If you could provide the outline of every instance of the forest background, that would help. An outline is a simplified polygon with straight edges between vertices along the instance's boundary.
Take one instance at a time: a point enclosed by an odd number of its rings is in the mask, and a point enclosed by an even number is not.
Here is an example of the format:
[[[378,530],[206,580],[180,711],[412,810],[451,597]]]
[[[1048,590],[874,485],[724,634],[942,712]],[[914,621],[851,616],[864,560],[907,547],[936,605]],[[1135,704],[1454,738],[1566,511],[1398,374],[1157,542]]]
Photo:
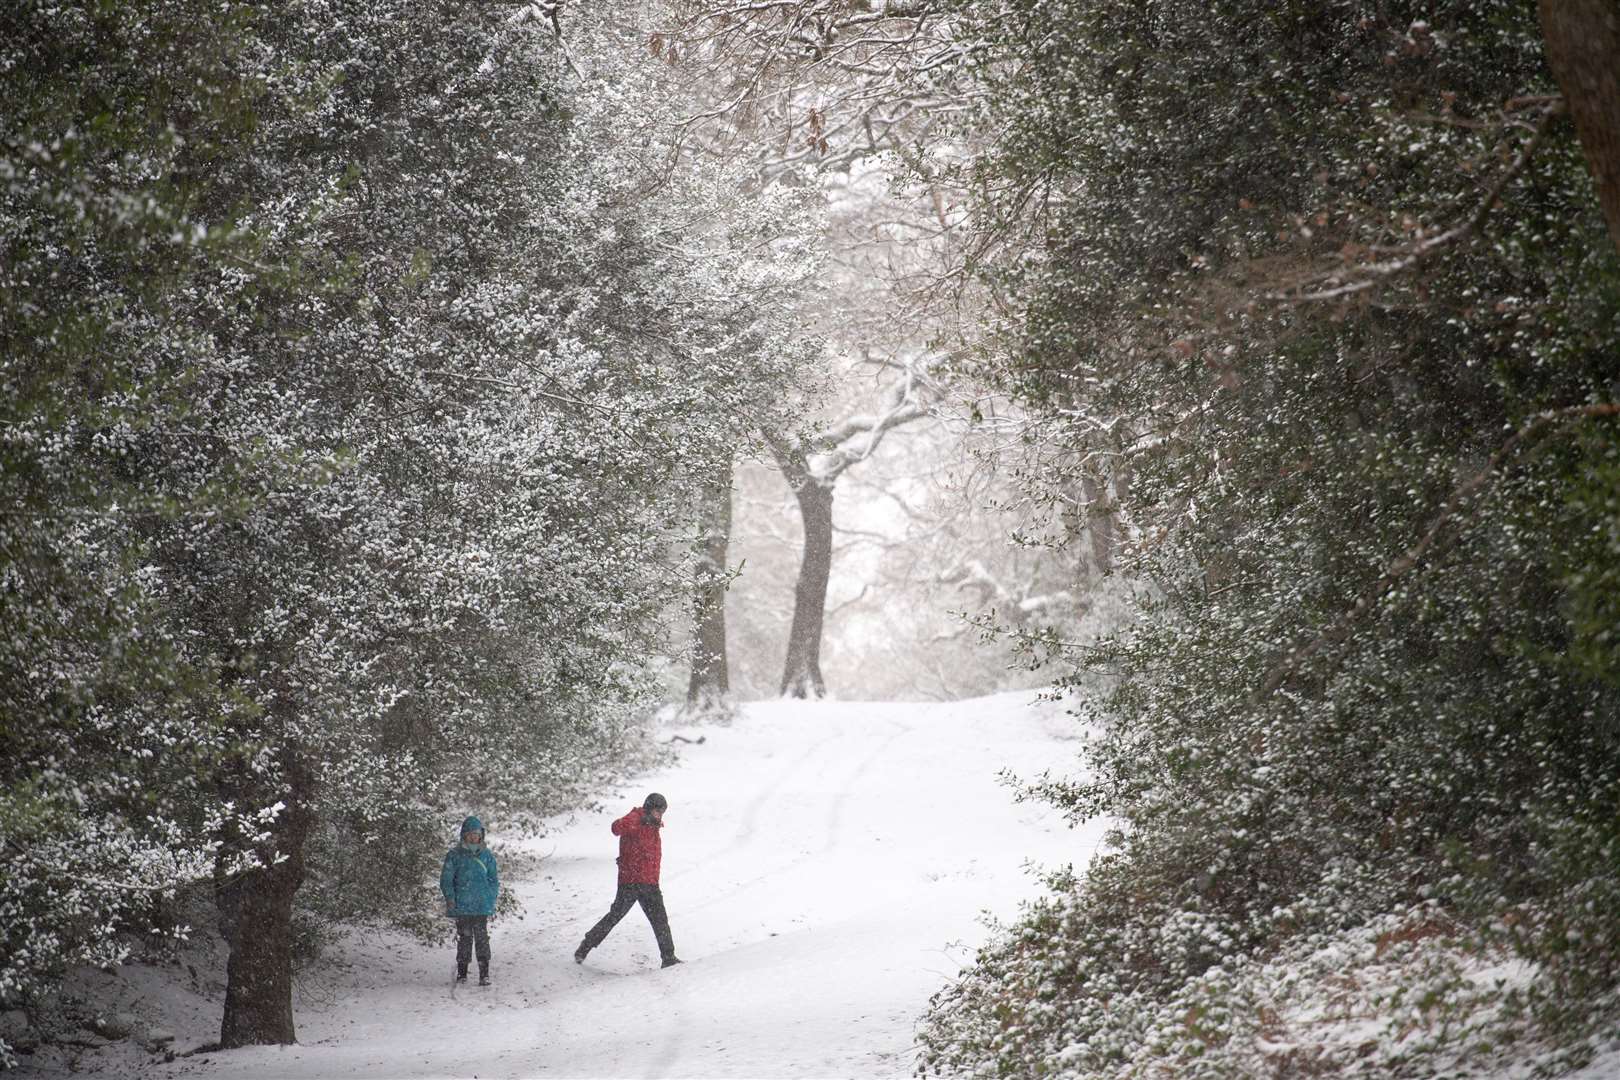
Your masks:
[[[1549,1074],[1581,1064],[1620,1009],[1620,15],[1612,3],[1128,3],[1111,0],[791,0],[762,4],[419,4],[307,0],[270,9],[220,0],[58,5],[27,0],[0,17],[0,477],[0,777],[0,999],[37,1014],[67,971],[173,943],[204,896],[231,951],[221,1045],[292,1041],[291,978],[333,928],[370,920],[424,931],[424,868],[468,793],[509,821],[536,821],[651,754],[643,722],[663,702],[722,719],[737,694],[941,696],[1050,683],[1092,733],[1083,767],[1026,779],[1016,794],[1119,822],[1108,854],[1061,875],[929,1012],[922,1067],[972,1073],[1114,1075],[1153,1061],[1212,1075],[1332,1072],[1364,1048],[1267,1049],[1267,1008],[1281,968],[1354,956],[1404,971],[1386,1004],[1424,1033],[1375,1067],[1422,1074],[1518,1053]],[[1465,978],[1469,958],[1512,956],[1526,966],[1506,985]]]

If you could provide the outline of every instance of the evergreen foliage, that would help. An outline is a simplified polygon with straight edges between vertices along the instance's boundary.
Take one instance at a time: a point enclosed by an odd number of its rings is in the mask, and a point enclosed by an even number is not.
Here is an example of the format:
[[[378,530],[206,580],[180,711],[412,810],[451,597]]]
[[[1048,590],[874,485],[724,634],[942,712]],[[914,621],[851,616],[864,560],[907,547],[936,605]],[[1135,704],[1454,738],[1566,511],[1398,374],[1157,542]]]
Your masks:
[[[311,1],[275,6],[182,2],[21,6],[0,17],[1,188],[4,515],[3,790],[4,1001],[35,1003],[69,964],[115,960],[124,930],[149,926],[144,899],[212,878],[236,965],[262,927],[252,894],[296,901],[312,927],[334,917],[422,924],[428,877],[469,805],[507,829],[577,800],[589,778],[633,759],[662,612],[686,588],[690,507],[701,480],[799,380],[816,347],[792,335],[782,301],[813,267],[811,203],[782,186],[742,195],[738,176],[682,153],[658,70],[628,51],[605,11],[581,17],[566,46],[530,5]],[[231,975],[246,1004],[279,991],[245,959]],[[242,1026],[239,1039],[291,1036],[286,1026]],[[291,937],[281,937],[269,962],[284,967]]]
[[[963,170],[979,196],[980,267],[1009,313],[984,367],[1034,411],[1035,494],[1076,488],[1084,470],[1124,491],[1131,539],[1121,569],[1141,586],[1137,616],[1120,634],[1080,653],[1036,637],[1075,664],[1061,682],[1094,732],[1081,778],[1047,775],[1023,787],[1076,817],[1115,817],[1114,848],[1077,875],[1056,874],[1049,894],[987,948],[962,982],[936,999],[924,1036],[924,1069],[988,1075],[1303,1075],[1359,1068],[1413,1075],[1487,1068],[1521,1038],[1553,1072],[1589,1052],[1586,1036],[1620,1016],[1614,893],[1620,886],[1620,708],[1614,651],[1616,388],[1620,372],[1620,274],[1578,145],[1544,67],[1532,4],[1009,3],[956,5],[974,131],[997,135]],[[1278,1016],[1285,1004],[1364,1012],[1374,1023],[1364,1043],[1322,1046]],[[1477,986],[1467,972],[1512,952],[1524,965],[1509,986]],[[1340,991],[1286,985],[1288,970],[1341,979]]]
[[[218,471],[223,486],[182,488],[156,483],[148,466],[152,449],[192,439],[191,372],[212,356],[208,328],[191,319],[189,291],[213,286],[226,303],[247,304],[266,277],[252,268],[254,237],[195,213],[202,164],[251,132],[251,70],[243,5],[179,2],[143,13],[124,6],[20,5],[5,15],[0,183],[0,411],[0,481],[7,510],[0,518],[0,710],[0,827],[4,836],[0,893],[0,999],[28,1003],[70,963],[110,963],[124,948],[116,932],[141,922],[161,888],[210,874],[222,829],[257,830],[260,808],[211,801],[206,776],[243,747],[230,728],[251,703],[221,685],[216,667],[187,647],[165,615],[169,591],[149,535],[154,523],[205,520],[234,514],[251,469]],[[261,453],[257,471],[268,479],[293,463]],[[220,282],[219,266],[246,268]],[[203,91],[178,102],[177,87]]]

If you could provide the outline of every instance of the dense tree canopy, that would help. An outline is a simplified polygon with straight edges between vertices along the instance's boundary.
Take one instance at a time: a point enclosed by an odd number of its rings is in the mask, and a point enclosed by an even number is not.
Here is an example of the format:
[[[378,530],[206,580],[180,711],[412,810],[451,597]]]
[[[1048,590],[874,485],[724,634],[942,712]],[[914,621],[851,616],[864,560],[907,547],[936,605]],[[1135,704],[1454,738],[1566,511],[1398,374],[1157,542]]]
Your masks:
[[[210,876],[232,957],[223,1042],[291,1041],[288,967],[300,910],[326,918],[421,919],[425,857],[471,798],[503,825],[566,805],[593,773],[629,760],[626,737],[646,708],[661,613],[684,584],[693,492],[795,384],[815,349],[781,317],[783,299],[813,267],[814,208],[801,191],[753,185],[680,153],[670,100],[601,10],[577,23],[566,47],[530,6],[308,2],[264,8],[201,1],[150,5],[26,5],[5,15],[3,168],[5,456],[4,779],[5,1000],[27,1003],[69,964],[116,955],[118,930],[151,926],[146,899]]]
[[[997,141],[961,168],[976,194],[979,269],[996,287],[1006,316],[985,366],[1034,412],[1029,443],[1043,450],[1036,488],[1108,484],[1127,495],[1127,574],[1139,584],[1139,615],[1112,640],[1068,655],[1076,710],[1096,731],[1082,779],[1036,778],[1026,790],[1079,816],[1117,816],[1116,850],[1055,887],[934,1010],[926,1060],[948,1071],[1136,1075],[1152,1061],[1185,1075],[1250,1075],[1282,1067],[1294,1044],[1266,1055],[1267,963],[1342,932],[1346,952],[1385,933],[1485,947],[1502,933],[1538,966],[1531,982],[1498,999],[1458,981],[1432,1001],[1453,1018],[1488,1000],[1576,1058],[1618,977],[1613,823],[1620,818],[1620,702],[1613,634],[1620,273],[1579,144],[1546,67],[1533,5],[1008,3],[957,5],[966,96],[982,103],[971,124]],[[1442,1035],[1318,1051],[1323,1070],[1374,1052],[1383,1066],[1425,1070],[1441,1060],[1488,1060],[1498,1044]]]

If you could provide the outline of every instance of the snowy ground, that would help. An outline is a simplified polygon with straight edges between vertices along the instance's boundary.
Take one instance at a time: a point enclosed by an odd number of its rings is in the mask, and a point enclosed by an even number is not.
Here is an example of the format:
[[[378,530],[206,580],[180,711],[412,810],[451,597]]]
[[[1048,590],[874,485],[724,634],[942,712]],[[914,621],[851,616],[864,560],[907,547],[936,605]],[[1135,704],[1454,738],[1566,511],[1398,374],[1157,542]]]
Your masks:
[[[1045,805],[1017,804],[995,776],[1005,766],[1026,774],[1073,767],[1076,730],[1059,708],[1017,693],[952,704],[765,703],[748,706],[734,726],[703,728],[704,744],[685,746],[678,764],[604,797],[605,809],[564,822],[527,847],[543,859],[527,879],[508,882],[525,904],[526,918],[493,927],[495,988],[448,993],[451,950],[428,951],[404,939],[353,942],[301,986],[296,1011],[300,1043],[148,1062],[140,1076],[318,1079],[328,1077],[901,1077],[913,1069],[913,1026],[931,994],[955,974],[984,935],[981,911],[1008,917],[1039,885],[1023,868],[1029,859],[1048,866],[1087,860],[1099,843],[1101,826],[1072,831]],[[582,967],[572,963],[571,950],[613,897],[616,843],[607,826],[653,789],[668,796],[662,881],[682,966],[662,971],[646,919],[635,909]],[[217,1038],[219,990],[204,973],[194,992],[147,968],[148,991],[127,1002],[131,1011],[172,1027],[179,1052]],[[87,1054],[80,1068],[127,1071],[134,1058]]]

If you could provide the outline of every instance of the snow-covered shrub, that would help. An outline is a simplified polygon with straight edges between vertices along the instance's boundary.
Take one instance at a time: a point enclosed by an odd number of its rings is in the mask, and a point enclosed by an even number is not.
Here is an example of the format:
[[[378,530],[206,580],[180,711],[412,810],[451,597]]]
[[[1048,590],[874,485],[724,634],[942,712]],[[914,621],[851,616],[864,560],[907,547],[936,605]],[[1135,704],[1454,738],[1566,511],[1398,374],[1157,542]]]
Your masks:
[[[1074,891],[1071,883],[1034,905],[1024,920],[980,953],[976,975],[936,997],[932,1024],[924,1035],[924,1074],[989,1076],[1160,1077],[1421,1076],[1552,1075],[1590,1060],[1593,1045],[1584,1038],[1549,1038],[1545,1012],[1560,992],[1558,975],[1548,967],[1519,958],[1506,945],[1483,946],[1436,901],[1388,913],[1348,928],[1299,934],[1284,926],[1297,912],[1277,912],[1276,946],[1261,954],[1234,952],[1192,977],[1156,985],[1153,980],[1118,979],[1120,957],[1092,951],[1103,935],[1076,908],[1094,902],[1096,893]],[[1061,992],[1067,979],[1085,986],[1078,998]]]

